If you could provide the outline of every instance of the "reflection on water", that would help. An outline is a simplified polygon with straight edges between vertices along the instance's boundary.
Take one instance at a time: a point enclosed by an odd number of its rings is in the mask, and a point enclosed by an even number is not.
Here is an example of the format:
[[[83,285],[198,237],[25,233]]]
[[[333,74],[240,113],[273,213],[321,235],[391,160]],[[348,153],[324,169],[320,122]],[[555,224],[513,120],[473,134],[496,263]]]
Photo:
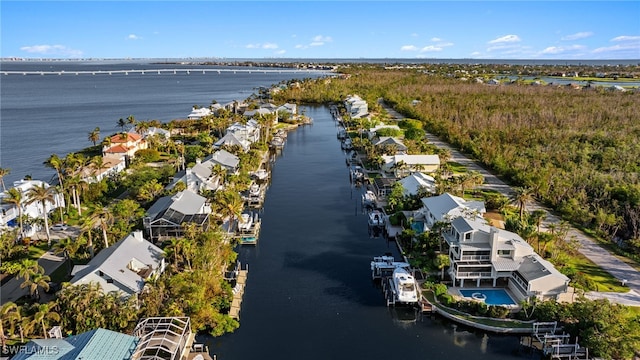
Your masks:
[[[200,337],[197,341],[206,343],[212,353],[222,360],[275,358],[284,359],[362,359],[366,358],[441,359],[467,358],[480,359],[514,359],[519,346],[517,337],[491,335],[485,341],[481,332],[469,331],[436,317],[420,317],[410,308],[387,308],[383,294],[371,281],[370,264],[372,258],[390,252],[395,258],[400,258],[394,242],[388,242],[382,236],[372,237],[368,231],[368,217],[361,207],[361,197],[364,190],[350,184],[349,171],[345,164],[345,156],[336,137],[337,129],[326,107],[305,108],[307,115],[314,119],[313,125],[301,127],[290,133],[282,154],[273,165],[272,182],[266,194],[266,200],[262,215],[262,229],[258,246],[239,248],[239,259],[250,268],[240,316],[241,327],[234,333],[217,338]]]

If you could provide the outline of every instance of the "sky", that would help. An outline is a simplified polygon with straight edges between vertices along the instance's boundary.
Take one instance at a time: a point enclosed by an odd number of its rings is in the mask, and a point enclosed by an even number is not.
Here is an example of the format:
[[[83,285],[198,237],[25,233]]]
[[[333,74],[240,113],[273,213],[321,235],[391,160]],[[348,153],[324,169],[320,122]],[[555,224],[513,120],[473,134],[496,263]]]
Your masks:
[[[251,59],[280,58],[309,59],[425,58],[442,59],[640,59],[640,1],[365,1],[204,1],[22,1],[0,0],[0,57],[35,58],[230,58]]]

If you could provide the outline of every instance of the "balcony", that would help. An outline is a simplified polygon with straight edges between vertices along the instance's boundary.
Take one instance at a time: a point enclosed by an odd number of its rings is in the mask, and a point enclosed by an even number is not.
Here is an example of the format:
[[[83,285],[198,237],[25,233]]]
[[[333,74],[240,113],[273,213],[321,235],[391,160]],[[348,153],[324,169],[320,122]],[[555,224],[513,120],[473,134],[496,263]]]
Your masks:
[[[492,278],[492,273],[490,272],[464,272],[458,271],[455,275],[456,278],[461,279],[469,279],[488,278]]]

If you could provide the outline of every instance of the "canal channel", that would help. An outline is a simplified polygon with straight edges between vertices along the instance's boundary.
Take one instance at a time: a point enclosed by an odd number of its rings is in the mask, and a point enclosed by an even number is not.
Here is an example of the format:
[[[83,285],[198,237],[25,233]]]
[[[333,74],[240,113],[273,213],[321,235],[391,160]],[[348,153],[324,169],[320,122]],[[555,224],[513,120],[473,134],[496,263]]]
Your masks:
[[[290,132],[284,149],[272,167],[272,180],[262,212],[262,229],[257,246],[245,246],[239,249],[239,260],[250,267],[240,317],[240,328],[233,333],[217,338],[206,337],[197,341],[206,343],[218,360],[249,359],[360,359],[383,358],[412,359],[497,359],[531,358],[530,354],[520,354],[519,339],[514,336],[488,334],[459,326],[438,317],[418,316],[411,310],[387,308],[381,291],[372,284],[370,266],[371,257],[390,252],[399,258],[395,243],[369,235],[366,216],[360,208],[361,189],[351,185],[344,154],[336,137],[337,128],[327,107],[304,107],[305,114],[313,119],[313,123]]]

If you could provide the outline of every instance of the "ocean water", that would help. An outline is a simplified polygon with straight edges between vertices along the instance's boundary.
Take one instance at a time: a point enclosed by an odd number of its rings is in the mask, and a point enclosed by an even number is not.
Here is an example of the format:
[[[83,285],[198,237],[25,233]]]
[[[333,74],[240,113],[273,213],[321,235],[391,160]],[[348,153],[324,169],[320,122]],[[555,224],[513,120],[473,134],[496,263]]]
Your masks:
[[[254,93],[259,86],[270,86],[287,80],[323,76],[327,73],[313,72],[284,72],[280,73],[244,72],[245,68],[238,67],[239,72],[190,72],[178,72],[174,74],[140,73],[105,75],[74,75],[73,71],[98,71],[142,69],[192,68],[196,66],[173,64],[154,64],[147,62],[78,62],[64,61],[42,62],[31,61],[27,62],[1,62],[0,67],[0,167],[9,168],[11,172],[4,180],[7,185],[28,175],[49,182],[54,175],[54,171],[43,166],[43,162],[53,153],[63,157],[67,154],[93,145],[88,139],[88,133],[99,126],[102,138],[121,130],[117,125],[118,119],[132,115],[138,120],[159,120],[163,122],[186,118],[194,105],[207,106],[214,100],[221,103],[245,99]],[[65,71],[64,75],[4,75],[3,71]]]

